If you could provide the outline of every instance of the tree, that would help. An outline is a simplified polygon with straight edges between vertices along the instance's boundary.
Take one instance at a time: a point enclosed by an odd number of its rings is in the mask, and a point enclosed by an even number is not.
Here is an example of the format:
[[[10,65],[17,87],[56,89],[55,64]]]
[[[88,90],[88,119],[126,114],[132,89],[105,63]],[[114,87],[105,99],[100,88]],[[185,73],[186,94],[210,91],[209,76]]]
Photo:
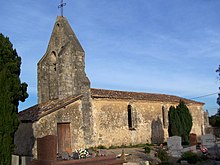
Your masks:
[[[214,127],[220,127],[220,92],[218,94],[217,103],[219,106],[216,114],[211,116],[210,118],[209,116],[209,124]],[[216,71],[216,73],[217,71],[220,77],[220,64],[218,68]],[[220,86],[219,89],[220,90]]]
[[[21,83],[19,78],[20,72],[21,58],[18,56],[16,51],[10,41],[8,37],[4,37],[4,35],[0,33],[0,165],[11,165],[11,154],[14,148],[14,134],[18,127],[19,123],[18,116],[17,117],[19,101],[24,101],[28,97],[27,90],[27,83]]]
[[[190,112],[188,108],[182,100],[180,100],[180,102],[178,106],[177,105],[176,109],[179,115],[182,131],[181,138],[182,136],[183,142],[189,142],[189,135],[192,128],[192,117]]]
[[[179,115],[178,115],[176,110],[174,106],[171,106],[169,109],[168,116],[169,120],[169,124],[168,128],[169,136],[173,136],[178,135],[176,136],[181,136],[180,132],[183,132],[179,129],[181,129],[179,125],[180,122]]]
[[[181,136],[183,141],[184,142],[188,143],[189,141],[189,136],[192,126],[192,118],[191,113],[190,113],[188,108],[182,100],[181,99],[177,107],[171,106],[168,113],[169,121],[169,126],[168,128],[169,136]]]
[[[219,116],[220,116],[220,93],[218,93],[217,103],[219,106],[218,110],[216,115]],[[218,70],[217,68],[216,72],[219,72],[219,73],[218,73],[220,77],[220,65],[219,64]],[[219,89],[220,91],[220,86]]]

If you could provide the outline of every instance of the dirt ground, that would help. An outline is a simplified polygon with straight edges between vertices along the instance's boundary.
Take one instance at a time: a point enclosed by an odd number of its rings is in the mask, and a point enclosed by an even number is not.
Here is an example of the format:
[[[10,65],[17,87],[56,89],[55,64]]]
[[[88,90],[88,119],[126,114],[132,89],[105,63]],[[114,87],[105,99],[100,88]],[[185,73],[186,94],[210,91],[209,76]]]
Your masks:
[[[159,159],[154,156],[154,152],[152,152],[149,154],[145,154],[143,148],[124,148],[124,152],[126,156],[126,161],[129,162],[138,163],[146,161],[157,163],[158,163]],[[110,155],[115,154],[113,155],[118,155],[122,154],[122,148],[118,148],[116,149],[102,149],[98,152],[105,154],[106,155]],[[212,160],[206,160],[208,161],[198,162],[197,163],[196,165],[215,165],[215,162]],[[177,163],[178,158],[175,158],[171,157],[169,161],[171,165],[180,165],[180,163]]]

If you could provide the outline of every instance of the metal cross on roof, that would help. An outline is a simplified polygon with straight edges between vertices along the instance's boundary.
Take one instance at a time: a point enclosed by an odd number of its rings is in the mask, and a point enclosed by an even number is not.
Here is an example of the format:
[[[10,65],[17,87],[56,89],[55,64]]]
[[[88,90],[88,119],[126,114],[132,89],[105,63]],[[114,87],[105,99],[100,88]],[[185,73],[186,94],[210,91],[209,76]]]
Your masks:
[[[62,1],[64,0],[61,0],[60,5],[57,7],[61,9],[61,15],[63,18],[63,7],[67,4]]]

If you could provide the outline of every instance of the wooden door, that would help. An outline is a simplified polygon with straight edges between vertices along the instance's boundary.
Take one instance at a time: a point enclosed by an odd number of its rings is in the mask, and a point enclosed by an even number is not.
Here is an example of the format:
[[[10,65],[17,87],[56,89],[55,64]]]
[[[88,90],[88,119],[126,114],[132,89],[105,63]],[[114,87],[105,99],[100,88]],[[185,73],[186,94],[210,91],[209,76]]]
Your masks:
[[[71,148],[71,144],[70,123],[58,123],[57,125],[57,129],[58,145],[58,152],[61,153],[63,151],[69,150]]]

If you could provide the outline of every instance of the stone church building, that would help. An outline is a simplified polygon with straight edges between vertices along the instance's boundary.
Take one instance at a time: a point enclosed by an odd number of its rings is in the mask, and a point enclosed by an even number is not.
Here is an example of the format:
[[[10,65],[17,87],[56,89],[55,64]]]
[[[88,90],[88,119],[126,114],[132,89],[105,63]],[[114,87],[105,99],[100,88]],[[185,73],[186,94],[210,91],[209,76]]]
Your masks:
[[[20,112],[19,116],[21,123],[18,130],[15,135],[16,153],[20,155],[37,155],[36,143],[36,139],[48,135],[56,135],[58,138],[58,152],[69,150],[73,151],[76,149],[102,145],[108,147],[112,145],[116,146],[145,143],[160,143],[167,140],[168,134],[168,110],[171,105],[175,106],[179,103],[180,99],[184,101],[188,107],[193,117],[193,126],[191,132],[197,134],[198,137],[204,133],[204,120],[203,103],[194,101],[171,95],[147,93],[120,91],[100,89],[94,89],[90,87],[90,81],[85,72],[85,53],[81,45],[65,17],[58,16],[56,20],[50,40],[45,54],[38,63],[38,104]]]

